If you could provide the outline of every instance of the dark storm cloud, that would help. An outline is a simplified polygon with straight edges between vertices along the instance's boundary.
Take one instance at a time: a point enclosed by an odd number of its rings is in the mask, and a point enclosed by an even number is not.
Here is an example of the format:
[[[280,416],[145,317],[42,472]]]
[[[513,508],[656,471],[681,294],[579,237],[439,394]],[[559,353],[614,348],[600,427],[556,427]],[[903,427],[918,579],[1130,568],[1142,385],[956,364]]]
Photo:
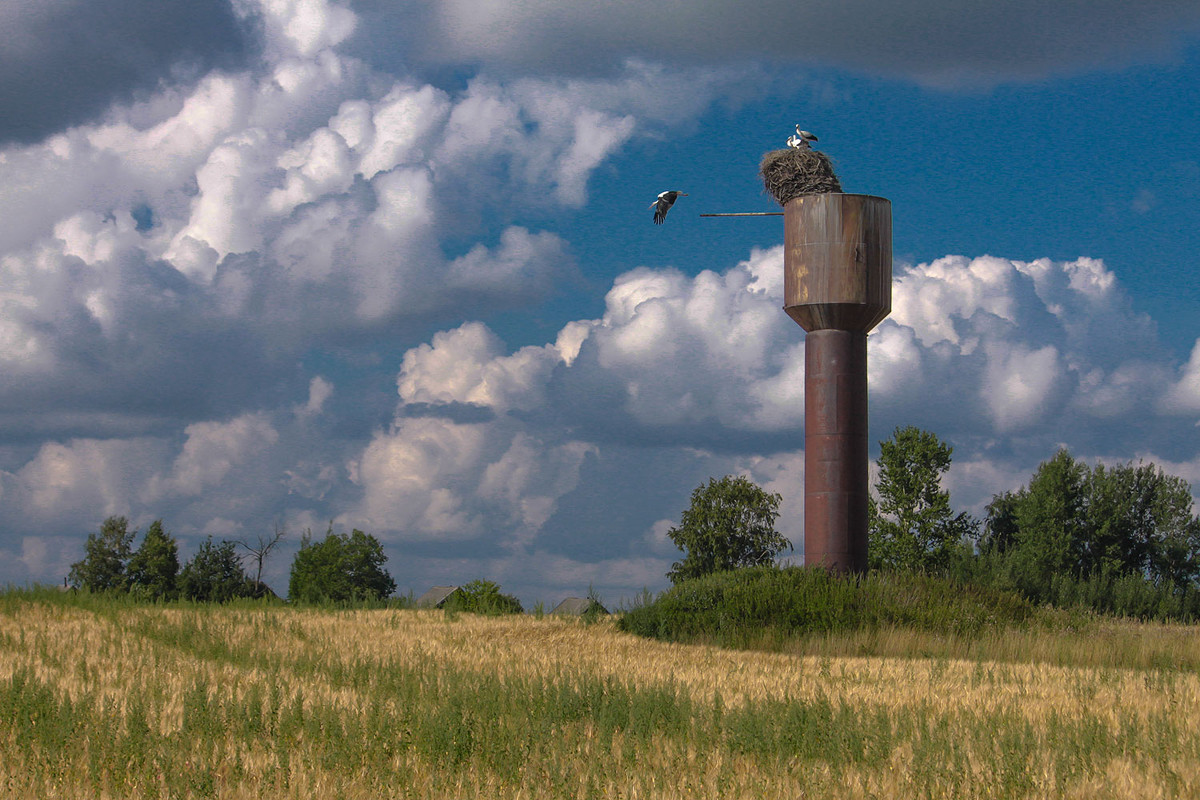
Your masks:
[[[0,7],[0,142],[33,142],[64,127],[94,119],[114,101],[132,98],[138,91],[155,87],[160,81],[192,78],[215,66],[236,67],[245,61],[249,39],[227,0],[190,0],[178,3],[159,0],[111,0],[102,3],[83,0],[6,0]]]
[[[1167,55],[1200,27],[1200,7],[1192,0],[1159,0],[1150,4],[1117,0],[962,2],[958,0],[771,0],[750,4],[734,0],[714,0],[702,3],[647,3],[642,0],[612,0],[602,3],[579,3],[572,0],[498,0],[483,5],[475,0],[427,0],[403,12],[409,46],[429,64],[477,64],[524,71],[581,72],[606,69],[631,56],[659,62],[709,63],[745,58],[819,63],[910,78],[936,86],[985,85]],[[365,38],[387,28],[379,0],[359,0],[365,14],[381,18],[381,24],[362,26]]]
[[[11,379],[0,390],[0,441],[21,442],[36,438],[87,436],[112,437],[158,433],[184,419],[221,417],[265,402],[274,391],[297,392],[303,381],[288,358],[274,358],[255,343],[264,335],[252,315],[244,319],[231,318],[217,310],[212,296],[180,282],[179,275],[162,262],[146,261],[140,253],[127,253],[109,263],[111,283],[123,287],[110,293],[104,324],[84,307],[71,305],[65,298],[42,295],[46,309],[10,312],[9,322],[33,331],[45,345],[52,369],[8,367]],[[99,287],[93,268],[76,258],[64,257],[56,264],[69,286]]]

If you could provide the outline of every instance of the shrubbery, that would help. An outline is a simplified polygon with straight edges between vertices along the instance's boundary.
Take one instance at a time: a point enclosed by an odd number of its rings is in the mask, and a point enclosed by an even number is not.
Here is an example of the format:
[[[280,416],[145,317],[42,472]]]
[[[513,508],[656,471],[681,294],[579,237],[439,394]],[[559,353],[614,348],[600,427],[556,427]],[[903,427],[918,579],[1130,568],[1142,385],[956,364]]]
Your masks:
[[[489,580],[478,579],[466,584],[448,598],[443,607],[448,611],[452,611],[497,615],[502,614],[519,614],[524,612],[519,599],[512,595],[502,594],[499,585]]]
[[[1067,572],[1050,575],[1043,584],[1039,585],[1030,602],[1066,609],[1084,610],[1111,616],[1160,621],[1193,622],[1200,620],[1200,588],[1193,584],[1180,585],[1165,581],[1157,581],[1140,573],[1116,571],[1110,568],[1079,576]],[[975,557],[962,560],[952,567],[956,579],[972,584],[1025,595],[1031,586],[1026,575],[1021,572],[1024,565],[1010,554],[985,552]]]
[[[704,641],[732,647],[758,646],[796,636],[869,628],[902,627],[955,636],[975,636],[987,629],[1053,621],[1055,615],[1039,609],[1015,593],[973,587],[950,579],[907,573],[872,574],[865,576],[841,576],[816,567],[757,567],[718,573],[674,586],[649,603],[632,608],[619,619],[619,628],[633,633],[671,641]]]

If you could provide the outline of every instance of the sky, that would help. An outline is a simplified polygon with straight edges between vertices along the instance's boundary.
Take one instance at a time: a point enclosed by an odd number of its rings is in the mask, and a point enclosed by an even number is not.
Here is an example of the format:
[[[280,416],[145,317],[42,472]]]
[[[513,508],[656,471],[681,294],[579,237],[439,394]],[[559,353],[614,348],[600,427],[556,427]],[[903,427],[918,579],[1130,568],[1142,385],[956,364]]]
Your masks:
[[[740,473],[782,496],[778,528],[803,556],[803,332],[782,311],[782,223],[778,217],[700,218],[701,213],[777,210],[756,174],[763,153],[782,147],[796,124],[817,134],[846,191],[888,197],[893,209],[893,312],[868,337],[872,456],[898,426],[919,425],[955,448],[945,483],[955,508],[981,515],[994,494],[1018,488],[1061,446],[1088,463],[1152,462],[1200,487],[1200,233],[1200,6],[1192,0],[964,3],[957,0],[787,0],[584,4],[562,0],[197,0],[193,2],[17,0],[0,7],[0,584],[60,583],[104,518],[124,514],[140,532],[160,518],[187,559],[205,538],[253,540],[282,524],[289,534],[263,575],[281,594],[302,535],[363,530],[381,540],[401,593],[486,577],[531,606],[594,590],[610,603],[662,588],[679,551],[666,536],[700,483]],[[650,203],[667,188],[685,191],[661,227],[651,224]]]

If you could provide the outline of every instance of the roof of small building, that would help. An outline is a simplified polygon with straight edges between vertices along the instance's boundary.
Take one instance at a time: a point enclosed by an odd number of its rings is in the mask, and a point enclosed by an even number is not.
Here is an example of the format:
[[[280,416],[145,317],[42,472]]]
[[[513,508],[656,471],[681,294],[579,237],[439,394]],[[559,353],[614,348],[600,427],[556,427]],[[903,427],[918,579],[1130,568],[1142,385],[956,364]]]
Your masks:
[[[441,607],[446,600],[455,592],[459,590],[459,586],[433,586],[418,599],[415,604],[419,608],[434,608]]]
[[[569,615],[580,616],[588,612],[594,605],[599,612],[605,614],[610,613],[601,604],[587,598],[577,597],[567,597],[555,607],[551,613]]]

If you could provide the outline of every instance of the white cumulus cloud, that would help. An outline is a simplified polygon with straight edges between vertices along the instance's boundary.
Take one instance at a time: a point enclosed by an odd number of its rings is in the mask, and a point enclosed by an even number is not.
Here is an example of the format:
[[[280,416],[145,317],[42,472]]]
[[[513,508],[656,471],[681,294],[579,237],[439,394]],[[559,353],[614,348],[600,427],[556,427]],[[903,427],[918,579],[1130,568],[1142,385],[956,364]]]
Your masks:
[[[38,143],[0,147],[0,360],[20,381],[0,387],[0,404],[8,408],[102,405],[105,418],[148,430],[187,399],[198,409],[237,405],[263,382],[280,378],[303,353],[331,339],[356,339],[407,323],[535,303],[575,270],[569,245],[557,234],[497,216],[494,209],[528,208],[546,214],[585,203],[590,174],[641,130],[664,125],[664,104],[698,115],[720,90],[723,78],[692,85],[684,103],[675,96],[688,77],[656,66],[633,63],[614,77],[587,81],[529,78],[505,85],[481,76],[456,93],[376,72],[342,50],[359,23],[351,6],[331,0],[238,0],[236,13],[260,28],[265,42],[255,69],[213,71],[188,84],[168,85],[132,104],[113,106],[102,120],[66,130]],[[441,242],[449,229],[472,240],[466,251],[446,253]],[[195,410],[182,424],[206,417]]]
[[[1170,412],[1189,414],[1200,412],[1200,338],[1192,350],[1189,361],[1181,369],[1179,379],[1171,385],[1161,402],[1161,407]]]

